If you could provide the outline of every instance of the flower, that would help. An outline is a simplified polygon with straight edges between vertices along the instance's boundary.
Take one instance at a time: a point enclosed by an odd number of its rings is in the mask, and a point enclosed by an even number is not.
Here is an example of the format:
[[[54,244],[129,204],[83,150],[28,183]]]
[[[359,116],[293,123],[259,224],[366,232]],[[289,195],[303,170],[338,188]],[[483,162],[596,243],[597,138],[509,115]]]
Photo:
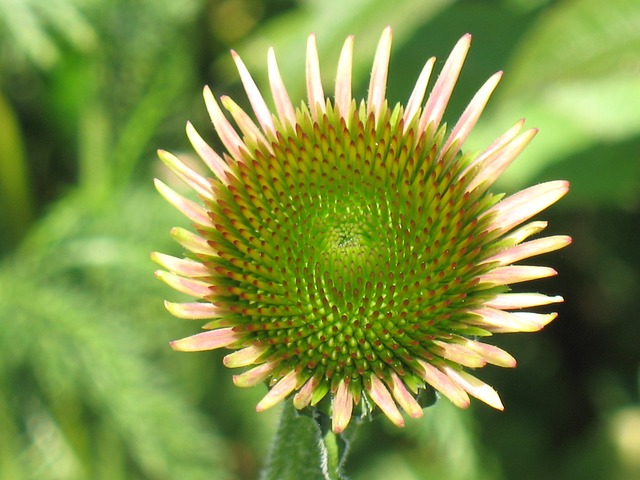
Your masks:
[[[524,120],[519,121],[478,155],[461,154],[461,148],[502,75],[499,71],[481,87],[450,132],[441,120],[470,45],[471,35],[464,35],[455,46],[425,102],[425,93],[435,59],[428,60],[406,105],[388,106],[385,95],[392,34],[389,27],[383,33],[375,55],[367,100],[358,102],[351,95],[352,36],[346,40],[339,60],[334,100],[324,96],[314,35],[308,39],[306,67],[308,102],[294,108],[281,79],[273,50],[268,51],[269,81],[277,113],[272,113],[238,54],[231,52],[258,124],[226,95],[219,100],[238,126],[232,127],[209,88],[204,89],[204,101],[226,153],[215,153],[188,122],[186,134],[212,175],[206,179],[168,152],[159,151],[160,159],[199,196],[201,203],[189,200],[156,179],[157,190],[192,222],[197,233],[174,227],[171,235],[188,251],[185,259],[154,252],[153,259],[164,268],[156,275],[170,286],[197,299],[194,303],[165,303],[176,318],[207,319],[204,332],[170,343],[178,351],[199,351],[224,348],[234,351],[223,358],[227,368],[250,367],[232,379],[241,388],[266,382],[270,390],[256,406],[262,412],[292,395],[295,408],[322,407],[331,415],[333,432],[343,432],[357,407],[363,415],[377,407],[397,426],[405,425],[400,409],[415,418],[424,412],[417,398],[421,390],[432,387],[460,408],[469,406],[469,394],[498,409],[504,408],[496,391],[467,371],[489,364],[513,368],[517,361],[507,352],[481,340],[495,333],[538,331],[555,318],[556,313],[535,313],[521,310],[563,301],[562,297],[530,293],[511,293],[508,285],[555,275],[553,268],[515,264],[521,260],[561,248],[572,240],[564,235],[526,240],[546,228],[546,221],[526,221],[561,198],[569,190],[567,181],[544,182],[507,197],[488,192],[490,186],[536,135],[536,129],[522,131]]]

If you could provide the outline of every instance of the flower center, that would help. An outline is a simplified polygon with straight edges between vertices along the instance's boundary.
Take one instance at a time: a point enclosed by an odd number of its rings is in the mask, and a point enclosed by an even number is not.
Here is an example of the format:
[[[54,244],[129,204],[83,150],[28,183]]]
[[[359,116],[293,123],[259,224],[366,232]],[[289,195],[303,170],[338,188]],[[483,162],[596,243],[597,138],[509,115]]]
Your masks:
[[[449,317],[469,304],[468,293],[474,289],[469,283],[476,275],[473,251],[483,243],[474,222],[480,206],[462,202],[465,183],[453,180],[460,168],[454,161],[449,166],[433,160],[434,150],[425,150],[423,144],[404,134],[388,119],[376,130],[370,120],[355,115],[349,130],[338,115],[312,124],[302,117],[298,132],[286,132],[272,151],[259,150],[238,165],[237,181],[219,195],[220,203],[210,205],[218,222],[212,236],[222,255],[211,270],[226,277],[210,300],[230,309],[227,319],[238,330],[252,331],[258,343],[272,345],[269,356],[284,361],[281,369],[300,368],[311,374],[321,372],[327,381],[340,370],[355,380],[369,370],[380,371],[391,364],[399,373],[417,357],[429,357],[429,341],[461,319]]]

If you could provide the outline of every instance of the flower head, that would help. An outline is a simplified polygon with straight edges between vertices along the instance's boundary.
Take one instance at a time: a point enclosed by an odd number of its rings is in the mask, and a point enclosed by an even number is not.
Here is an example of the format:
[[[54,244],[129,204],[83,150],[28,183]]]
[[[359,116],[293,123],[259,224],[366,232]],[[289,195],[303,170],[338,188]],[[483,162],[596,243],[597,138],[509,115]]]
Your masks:
[[[537,332],[557,316],[522,310],[562,301],[561,297],[530,293],[511,293],[508,285],[555,275],[553,268],[515,264],[522,260],[566,246],[571,240],[566,235],[527,239],[545,229],[545,221],[526,221],[562,197],[569,190],[567,181],[542,183],[505,198],[489,192],[489,187],[535,136],[536,130],[522,130],[524,122],[519,121],[477,156],[462,155],[462,146],[502,75],[498,72],[482,86],[451,131],[440,123],[470,45],[469,34],[459,39],[425,102],[425,95],[435,58],[428,60],[406,105],[388,106],[385,95],[392,30],[383,32],[374,60],[367,101],[355,101],[351,94],[352,37],[347,38],[339,60],[334,100],[324,96],[314,35],[308,41],[306,75],[308,102],[294,108],[282,81],[273,50],[268,53],[269,81],[277,113],[272,113],[241,59],[232,52],[257,123],[228,96],[218,101],[207,87],[204,91],[205,104],[226,151],[220,155],[205,143],[191,124],[187,124],[187,137],[212,174],[206,179],[168,152],[158,153],[165,164],[200,196],[201,203],[193,202],[156,180],[158,191],[193,223],[196,233],[177,227],[171,233],[187,251],[186,259],[153,253],[154,260],[166,269],[156,274],[173,288],[198,299],[193,303],[166,303],[167,309],[178,318],[207,319],[204,332],[171,343],[177,351],[198,351],[225,348],[233,351],[224,357],[226,367],[247,369],[233,378],[236,385],[245,387],[265,382],[269,388],[256,410],[266,410],[291,395],[297,409],[318,405],[330,412],[334,432],[343,432],[357,408],[362,414],[378,407],[396,426],[405,424],[400,408],[413,418],[423,415],[417,397],[422,389],[433,388],[460,407],[469,406],[469,394],[496,408],[504,408],[496,391],[467,371],[491,364],[513,368],[516,362],[509,353],[482,340],[497,332]],[[234,128],[221,109],[219,101],[235,122]]]

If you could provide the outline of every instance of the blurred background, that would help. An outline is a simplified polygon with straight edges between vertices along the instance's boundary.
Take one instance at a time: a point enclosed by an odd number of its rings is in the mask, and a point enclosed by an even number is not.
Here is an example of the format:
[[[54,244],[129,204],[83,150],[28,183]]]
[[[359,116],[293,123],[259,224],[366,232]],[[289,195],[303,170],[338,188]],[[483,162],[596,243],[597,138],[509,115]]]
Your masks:
[[[258,415],[253,408],[265,389],[237,389],[221,363],[222,352],[179,354],[170,350],[168,341],[194,333],[200,325],[172,318],[163,308],[162,299],[180,300],[177,294],[155,279],[149,251],[182,254],[168,234],[172,226],[189,224],[152,189],[152,176],[166,176],[154,154],[157,148],[188,153],[184,124],[190,119],[210,143],[219,146],[200,96],[204,84],[247,105],[228,51],[238,50],[259,84],[266,88],[266,49],[274,45],[288,90],[296,103],[304,97],[304,45],[309,32],[317,33],[326,91],[331,93],[339,49],[347,34],[356,34],[354,93],[365,96],[375,45],[384,26],[393,25],[394,39],[388,95],[392,103],[406,100],[425,60],[436,54],[440,67],[456,40],[467,31],[474,35],[473,45],[446,119],[452,124],[477,88],[497,69],[506,74],[466,149],[479,151],[521,117],[541,131],[530,147],[506,173],[499,186],[508,192],[542,180],[569,179],[571,194],[540,217],[550,221],[549,232],[573,235],[573,246],[537,261],[558,268],[560,276],[528,287],[566,297],[558,319],[539,334],[504,335],[494,340],[520,360],[516,370],[487,367],[480,376],[499,390],[507,409],[499,413],[477,401],[465,412],[442,400],[402,431],[380,417],[360,428],[346,467],[351,479],[640,479],[640,322],[637,305],[640,283],[640,3],[635,0],[404,0],[397,2],[373,0],[0,0],[0,479],[182,479],[254,479],[264,463],[280,415],[277,408]]]

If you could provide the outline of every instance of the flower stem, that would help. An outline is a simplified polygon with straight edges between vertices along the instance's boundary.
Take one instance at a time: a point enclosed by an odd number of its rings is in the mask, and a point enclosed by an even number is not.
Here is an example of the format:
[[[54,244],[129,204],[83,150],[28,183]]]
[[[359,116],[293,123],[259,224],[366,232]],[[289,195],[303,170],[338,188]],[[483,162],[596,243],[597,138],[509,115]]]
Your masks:
[[[342,468],[344,464],[349,445],[348,441],[355,428],[348,429],[349,434],[347,439],[344,434],[335,434],[331,428],[331,421],[329,417],[322,413],[316,413],[315,417],[321,432],[321,451],[323,462],[323,471],[327,480],[341,480],[345,478],[342,474]]]
[[[354,425],[342,434],[335,434],[331,429],[331,421],[330,417],[316,410],[310,415],[299,414],[290,401],[285,401],[279,426],[271,448],[266,467],[262,473],[261,480],[297,480],[301,478],[308,480],[343,480],[342,469],[345,461],[348,448],[348,439],[353,436]]]

